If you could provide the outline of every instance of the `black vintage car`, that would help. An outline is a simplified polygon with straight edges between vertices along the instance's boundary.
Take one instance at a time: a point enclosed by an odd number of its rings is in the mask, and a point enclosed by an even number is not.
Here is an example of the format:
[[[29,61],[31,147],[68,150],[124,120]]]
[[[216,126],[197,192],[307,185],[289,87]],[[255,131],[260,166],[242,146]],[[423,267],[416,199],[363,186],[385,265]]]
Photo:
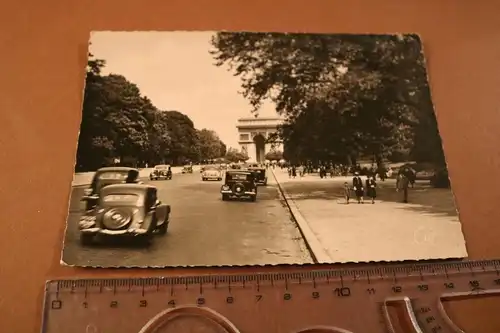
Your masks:
[[[189,173],[193,173],[193,169],[192,165],[185,165],[182,170],[181,172],[184,174]]]
[[[97,170],[94,175],[89,188],[85,189],[82,200],[85,204],[85,210],[93,209],[99,198],[100,190],[105,186],[116,184],[129,183],[139,183],[139,170],[134,168],[126,167],[105,167]]]
[[[155,165],[149,176],[150,180],[157,180],[161,179],[170,180],[172,179],[172,175],[171,166],[169,165]]]
[[[255,173],[255,181],[258,185],[262,185],[266,186],[267,184],[266,168],[256,167],[250,167],[247,169]]]
[[[148,245],[155,233],[163,235],[167,232],[170,217],[171,207],[159,201],[157,197],[157,188],[151,185],[139,184],[116,184],[106,186],[100,189],[98,203],[91,209],[86,211],[81,217],[79,222],[80,238],[82,244],[87,245],[91,244],[98,239],[105,239],[106,237],[124,237],[139,238]]]
[[[257,193],[257,185],[255,182],[255,172],[248,170],[228,170],[226,172],[224,185],[222,185],[221,190],[222,200],[225,201],[229,200],[231,197],[235,197],[239,199],[245,198],[250,198],[251,201],[256,201]]]

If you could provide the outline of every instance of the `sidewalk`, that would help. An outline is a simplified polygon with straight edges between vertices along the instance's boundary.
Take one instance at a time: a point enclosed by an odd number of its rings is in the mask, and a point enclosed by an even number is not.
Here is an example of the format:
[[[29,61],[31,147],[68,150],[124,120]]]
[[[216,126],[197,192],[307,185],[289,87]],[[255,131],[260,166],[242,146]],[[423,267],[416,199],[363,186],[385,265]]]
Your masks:
[[[289,179],[286,170],[276,169],[269,173],[274,176],[305,238],[320,263],[415,260],[428,259],[462,258],[467,256],[461,225],[453,205],[453,196],[449,190],[427,188],[423,185],[410,190],[410,204],[398,203],[401,194],[396,192],[394,179],[379,183],[378,199],[374,205],[368,202],[361,204],[353,202],[346,206],[342,197],[342,186],[345,181],[351,182],[352,177],[338,177],[323,179],[314,174],[302,178]]]

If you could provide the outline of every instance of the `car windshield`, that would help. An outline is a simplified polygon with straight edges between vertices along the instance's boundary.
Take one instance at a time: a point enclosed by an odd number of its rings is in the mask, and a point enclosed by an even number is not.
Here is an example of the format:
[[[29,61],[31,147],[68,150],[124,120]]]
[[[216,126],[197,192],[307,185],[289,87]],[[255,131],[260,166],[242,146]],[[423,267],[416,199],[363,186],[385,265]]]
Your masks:
[[[218,167],[214,166],[206,166],[204,169],[204,170],[209,171],[218,171],[219,169]]]
[[[111,194],[107,195],[102,198],[102,202],[106,204],[115,205],[119,204],[120,205],[137,205],[138,203],[139,196],[135,194]]]
[[[160,170],[164,170],[168,168],[166,165],[162,165],[160,166],[155,166],[155,169]]]
[[[252,176],[248,174],[244,173],[229,173],[231,174],[227,174],[226,179],[229,180],[240,180],[244,181],[251,180],[252,178]]]

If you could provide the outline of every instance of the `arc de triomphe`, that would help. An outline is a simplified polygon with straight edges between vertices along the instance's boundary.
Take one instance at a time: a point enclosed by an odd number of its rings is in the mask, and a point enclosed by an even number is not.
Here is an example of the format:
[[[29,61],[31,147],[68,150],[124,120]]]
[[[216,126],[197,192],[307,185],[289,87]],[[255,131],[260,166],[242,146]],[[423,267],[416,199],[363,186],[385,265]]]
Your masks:
[[[267,153],[273,149],[276,150],[283,151],[283,147],[281,142],[266,143],[266,141],[269,136],[277,131],[277,127],[283,122],[283,119],[278,117],[270,118],[272,117],[260,118],[250,117],[248,118],[242,118],[238,119],[237,126],[239,138],[238,142],[241,151],[246,153],[249,157],[248,161],[255,162],[263,162]]]

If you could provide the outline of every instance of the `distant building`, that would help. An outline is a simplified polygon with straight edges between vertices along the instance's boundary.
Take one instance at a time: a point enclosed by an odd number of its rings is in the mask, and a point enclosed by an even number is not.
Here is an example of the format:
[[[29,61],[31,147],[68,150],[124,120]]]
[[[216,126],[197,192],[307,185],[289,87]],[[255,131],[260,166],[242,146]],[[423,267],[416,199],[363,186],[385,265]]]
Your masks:
[[[238,143],[241,151],[246,153],[249,157],[249,161],[256,162],[263,162],[267,153],[273,149],[276,150],[283,151],[283,146],[282,142],[274,142],[270,143],[266,142],[270,135],[276,132],[279,125],[283,122],[283,118],[277,117],[267,117],[263,118],[253,117],[241,118],[237,120],[237,126],[239,138]]]

